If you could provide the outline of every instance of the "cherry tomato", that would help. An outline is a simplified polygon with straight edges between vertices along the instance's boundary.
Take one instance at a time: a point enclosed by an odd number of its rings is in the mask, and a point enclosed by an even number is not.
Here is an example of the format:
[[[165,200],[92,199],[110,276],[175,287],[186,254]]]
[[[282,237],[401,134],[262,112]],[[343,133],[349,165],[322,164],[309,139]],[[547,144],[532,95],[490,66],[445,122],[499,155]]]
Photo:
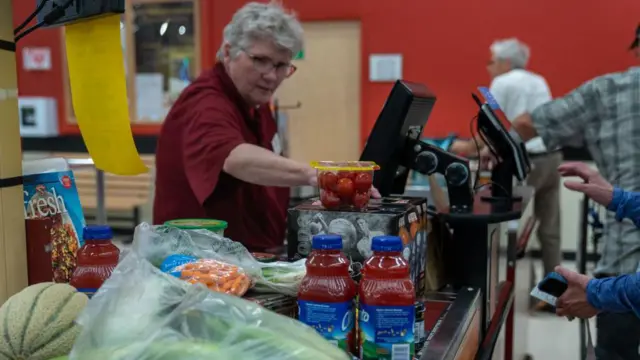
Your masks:
[[[350,171],[339,171],[338,174],[337,173],[339,179],[346,178],[353,180],[355,179],[355,173]]]
[[[324,207],[328,209],[334,209],[339,207],[341,203],[339,197],[334,193],[331,191],[326,190],[322,191],[320,199],[323,206]]]
[[[373,179],[371,174],[366,172],[360,172],[355,175],[354,183],[356,191],[361,192],[367,192],[371,189]]]
[[[367,207],[369,200],[369,193],[367,192],[356,192],[353,198],[353,206],[358,209],[363,209]]]
[[[341,178],[338,180],[337,187],[337,193],[340,198],[345,199],[349,199],[353,197],[355,190],[353,181],[349,178]]]
[[[321,188],[325,190],[336,191],[337,184],[338,180],[338,176],[335,173],[331,172],[325,172],[323,176],[322,177],[322,184]]]

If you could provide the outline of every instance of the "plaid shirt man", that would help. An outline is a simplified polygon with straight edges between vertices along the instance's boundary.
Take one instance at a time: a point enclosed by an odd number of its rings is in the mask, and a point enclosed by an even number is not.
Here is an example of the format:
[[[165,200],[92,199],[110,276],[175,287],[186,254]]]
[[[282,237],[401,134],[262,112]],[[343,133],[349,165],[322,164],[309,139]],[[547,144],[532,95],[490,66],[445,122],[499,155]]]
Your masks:
[[[567,95],[538,107],[531,115],[536,131],[542,138],[548,149],[560,146],[580,146],[586,144],[601,174],[612,184],[628,191],[640,191],[640,67],[635,67],[623,72],[604,75],[587,82]],[[606,216],[604,242],[601,259],[596,270],[596,274],[626,274],[636,272],[640,264],[640,232],[631,221],[617,222],[613,213],[608,212]]]

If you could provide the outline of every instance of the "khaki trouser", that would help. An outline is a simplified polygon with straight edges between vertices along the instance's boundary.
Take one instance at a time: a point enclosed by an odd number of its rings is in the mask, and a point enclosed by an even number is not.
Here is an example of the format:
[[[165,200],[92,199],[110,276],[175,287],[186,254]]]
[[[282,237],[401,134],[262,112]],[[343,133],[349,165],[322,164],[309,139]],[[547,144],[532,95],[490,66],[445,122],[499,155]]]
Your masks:
[[[527,179],[527,184],[535,188],[534,212],[539,224],[537,234],[538,239],[540,243],[545,274],[551,272],[561,261],[560,220],[560,175],[557,170],[562,161],[562,152],[554,152],[546,155],[531,158],[533,168]]]

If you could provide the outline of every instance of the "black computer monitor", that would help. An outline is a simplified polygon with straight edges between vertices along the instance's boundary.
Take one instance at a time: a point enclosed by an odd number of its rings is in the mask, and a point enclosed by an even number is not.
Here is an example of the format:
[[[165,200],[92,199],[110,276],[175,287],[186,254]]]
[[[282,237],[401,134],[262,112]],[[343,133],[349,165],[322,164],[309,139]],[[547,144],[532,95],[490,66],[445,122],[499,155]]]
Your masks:
[[[473,94],[474,99],[480,108],[477,121],[478,130],[497,157],[500,159],[499,162],[492,171],[492,196],[496,198],[512,198],[512,188],[514,175],[519,181],[524,181],[531,169],[531,165],[526,150],[524,142],[515,134],[510,134],[506,127],[509,123],[499,105],[493,97],[488,89],[481,86],[478,90],[479,95]]]
[[[420,141],[423,130],[436,101],[436,96],[424,85],[400,80],[395,83],[369,136],[361,157],[362,161],[375,161],[381,168],[374,175],[374,185],[384,197],[393,194],[403,194],[410,170],[414,170],[427,175],[437,172],[446,175],[451,211],[467,212],[471,209],[473,201],[470,183],[468,160],[446,152],[432,145]]]

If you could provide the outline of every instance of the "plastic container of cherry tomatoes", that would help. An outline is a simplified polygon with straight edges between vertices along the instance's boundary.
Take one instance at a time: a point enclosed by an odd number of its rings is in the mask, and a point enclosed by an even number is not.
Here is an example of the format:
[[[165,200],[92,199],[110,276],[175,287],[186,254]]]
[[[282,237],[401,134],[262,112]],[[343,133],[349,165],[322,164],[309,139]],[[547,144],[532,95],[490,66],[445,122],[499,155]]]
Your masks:
[[[320,200],[324,208],[331,210],[365,210],[369,203],[373,181],[374,171],[379,170],[379,166],[372,162],[358,161],[318,161],[310,163],[317,171],[317,179],[320,196]]]

